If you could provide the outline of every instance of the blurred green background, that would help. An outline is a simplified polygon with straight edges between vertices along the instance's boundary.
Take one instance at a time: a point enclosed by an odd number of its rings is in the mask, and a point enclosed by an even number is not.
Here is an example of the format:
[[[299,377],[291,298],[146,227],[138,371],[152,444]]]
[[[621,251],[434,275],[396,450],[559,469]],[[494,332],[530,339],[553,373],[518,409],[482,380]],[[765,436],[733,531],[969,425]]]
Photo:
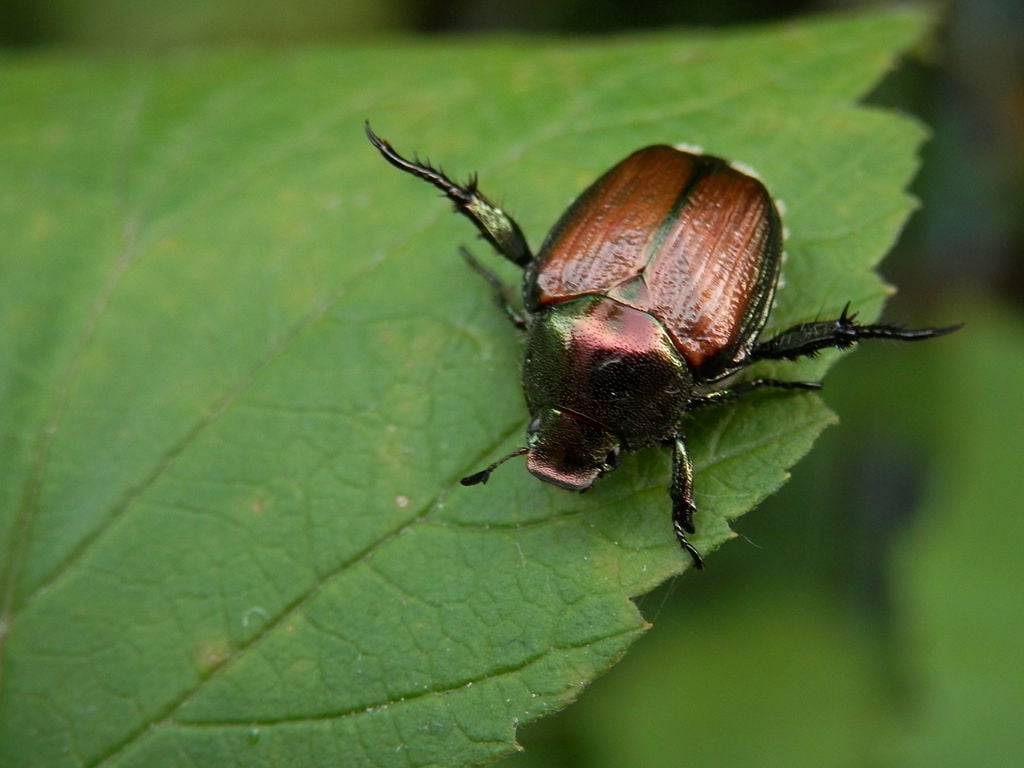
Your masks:
[[[956,337],[911,349],[874,344],[843,361],[827,380],[826,398],[840,416],[781,493],[738,522],[740,538],[716,554],[707,573],[688,575],[640,601],[654,629],[574,706],[521,732],[527,752],[507,758],[507,766],[1024,766],[1024,670],[1024,613],[1018,593],[1024,525],[1020,460],[1024,453],[1024,268],[1024,5],[1017,0],[976,0],[937,9],[943,21],[932,44],[907,60],[872,96],[872,102],[914,112],[934,130],[915,189],[923,204],[882,271],[901,290],[888,307],[887,319],[921,324],[968,323]],[[60,48],[83,56],[154,55],[186,47],[336,45],[373,38],[503,31],[575,34],[685,26],[748,24],[863,5],[853,2],[696,2],[554,0],[523,2],[412,0],[179,1],[173,4],[142,0],[0,0],[0,42],[9,56]]]

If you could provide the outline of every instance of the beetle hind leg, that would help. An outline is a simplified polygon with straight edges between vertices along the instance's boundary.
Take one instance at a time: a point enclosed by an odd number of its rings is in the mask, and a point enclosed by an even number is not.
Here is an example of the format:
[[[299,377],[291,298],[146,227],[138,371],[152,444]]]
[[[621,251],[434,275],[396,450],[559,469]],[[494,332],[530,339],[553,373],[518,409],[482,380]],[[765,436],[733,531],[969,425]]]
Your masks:
[[[492,289],[495,301],[498,306],[518,329],[524,330],[528,327],[526,317],[517,310],[513,303],[509,294],[509,290],[505,283],[492,271],[479,262],[467,248],[460,246],[459,252],[472,269],[484,278]]]
[[[686,534],[695,532],[693,518],[696,508],[693,499],[693,465],[681,437],[676,437],[673,441],[673,453],[672,472],[669,491],[673,509],[672,515],[674,531],[680,544],[691,556],[695,567],[699,569],[703,568],[703,559],[699,552],[687,538]]]
[[[471,177],[465,185],[457,184],[441,171],[417,159],[409,160],[397,152],[390,143],[376,134],[367,120],[364,127],[367,138],[388,162],[397,168],[429,183],[444,193],[454,204],[457,211],[471,220],[484,238],[503,256],[521,267],[525,267],[531,262],[533,257],[524,235],[516,222],[500,208],[492,203],[478,190],[476,176]]]
[[[766,359],[786,359],[791,360],[806,356],[812,356],[821,350],[831,347],[846,349],[865,339],[891,339],[901,341],[917,341],[933,338],[951,333],[959,329],[963,324],[951,326],[910,330],[898,326],[881,324],[861,325],[856,322],[856,313],[850,314],[848,303],[837,319],[832,321],[818,321],[796,325],[755,346],[749,358],[750,362]]]

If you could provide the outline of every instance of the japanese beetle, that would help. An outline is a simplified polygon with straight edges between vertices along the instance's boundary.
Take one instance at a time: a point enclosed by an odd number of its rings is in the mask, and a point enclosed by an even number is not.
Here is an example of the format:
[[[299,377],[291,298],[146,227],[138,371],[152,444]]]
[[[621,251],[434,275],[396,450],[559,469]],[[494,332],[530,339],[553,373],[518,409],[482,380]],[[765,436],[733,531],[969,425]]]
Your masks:
[[[859,325],[847,306],[836,320],[802,323],[760,343],[757,338],[767,321],[781,270],[783,230],[778,210],[762,181],[719,158],[656,144],[636,151],[603,174],[565,210],[534,257],[517,222],[479,193],[475,176],[461,186],[427,163],[406,159],[365,124],[366,137],[390,164],[439,188],[500,254],[523,269],[523,313],[514,307],[501,280],[463,248],[464,259],[489,282],[502,309],[527,336],[521,380],[531,417],[525,446],[461,481],[465,486],[486,482],[493,470],[509,458],[525,455],[529,471],[542,480],[570,490],[583,491],[617,465],[619,454],[657,443],[673,447],[670,493],[675,536],[700,569],[702,557],[686,536],[694,531],[693,468],[683,440],[682,423],[686,413],[764,388],[807,390],[820,389],[820,383],[758,378],[726,386],[725,381],[758,360],[798,359],[828,347],[844,349],[863,339],[925,340],[952,332],[960,326],[911,330],[883,324]]]

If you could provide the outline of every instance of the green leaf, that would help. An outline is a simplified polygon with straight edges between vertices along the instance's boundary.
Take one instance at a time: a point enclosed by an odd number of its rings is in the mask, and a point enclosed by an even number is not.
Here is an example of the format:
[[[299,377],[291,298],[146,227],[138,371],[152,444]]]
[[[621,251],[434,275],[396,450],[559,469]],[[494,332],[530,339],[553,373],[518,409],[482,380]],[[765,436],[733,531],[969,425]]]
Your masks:
[[[422,186],[387,167],[361,136],[364,117],[402,149],[427,151],[457,177],[478,169],[485,191],[508,202],[536,244],[563,207],[599,172],[646,142],[689,142],[754,166],[788,206],[788,259],[772,327],[835,313],[848,299],[868,317],[879,309],[886,290],[870,270],[891,244],[913,204],[904,190],[923,131],[905,118],[854,105],[925,26],[917,14],[889,13],[716,35],[662,35],[576,44],[520,40],[256,55],[182,56],[153,61],[9,60],[0,77],[0,219],[5,236],[0,312],[2,575],[0,754],[18,766],[464,765],[486,762],[514,748],[516,726],[563,706],[620,656],[647,626],[631,599],[689,566],[668,525],[666,456],[642,451],[585,497],[566,493],[507,466],[486,488],[462,489],[456,480],[521,442],[526,414],[517,385],[518,340],[454,250],[470,229]],[[731,536],[728,523],[777,488],[832,415],[814,395],[757,397],[696,419],[687,437],[697,466],[698,547],[709,552]],[[834,356],[784,368],[789,378],[820,376]]]

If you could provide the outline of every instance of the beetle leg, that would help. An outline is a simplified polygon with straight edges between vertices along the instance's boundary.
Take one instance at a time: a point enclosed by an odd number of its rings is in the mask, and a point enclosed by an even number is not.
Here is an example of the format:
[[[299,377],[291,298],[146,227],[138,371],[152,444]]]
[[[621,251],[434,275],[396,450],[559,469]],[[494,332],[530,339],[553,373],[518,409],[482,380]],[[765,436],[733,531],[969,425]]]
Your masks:
[[[370,142],[382,155],[392,165],[431,184],[443,192],[454,204],[457,211],[470,219],[485,239],[492,244],[501,255],[521,267],[525,267],[532,261],[533,257],[522,231],[513,219],[479,192],[475,175],[471,177],[465,185],[461,186],[451,180],[441,171],[432,167],[429,163],[405,159],[387,141],[376,135],[366,120],[365,133]]]
[[[460,246],[459,251],[470,267],[485,279],[491,287],[497,304],[516,327],[524,331],[527,327],[527,319],[516,309],[511,300],[508,288],[495,273],[480,263],[466,247]]]
[[[697,569],[703,568],[703,560],[697,549],[688,540],[685,534],[694,532],[693,516],[696,510],[693,500],[693,466],[682,439],[677,436],[673,441],[673,453],[672,472],[669,491],[673,508],[673,527],[680,545],[690,554]]]
[[[860,325],[856,322],[856,313],[849,314],[849,302],[844,308],[839,318],[833,321],[818,321],[796,325],[755,346],[748,358],[749,362],[766,359],[795,359],[816,354],[820,350],[830,347],[846,349],[863,339],[877,338],[904,341],[918,341],[948,334],[960,328],[962,324],[944,327],[907,330],[898,326],[880,324]]]
[[[687,412],[729,401],[739,397],[753,390],[765,388],[772,388],[788,390],[816,390],[821,389],[821,383],[816,382],[789,381],[764,378],[760,378],[738,383],[731,388],[714,391],[706,394],[694,395],[687,403]]]

